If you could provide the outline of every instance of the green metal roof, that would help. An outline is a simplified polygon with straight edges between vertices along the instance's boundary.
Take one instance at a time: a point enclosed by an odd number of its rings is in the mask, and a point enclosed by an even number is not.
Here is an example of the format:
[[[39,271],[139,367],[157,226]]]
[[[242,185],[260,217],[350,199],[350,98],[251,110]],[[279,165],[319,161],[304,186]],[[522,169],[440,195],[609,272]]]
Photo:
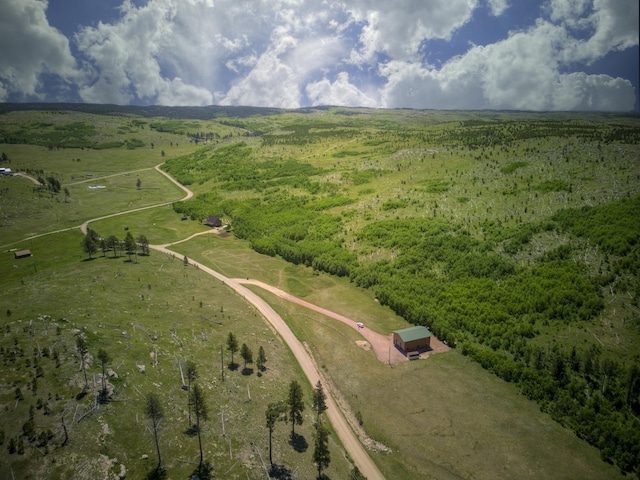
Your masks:
[[[422,326],[415,326],[399,330],[392,332],[399,335],[403,342],[407,342],[414,341],[420,339],[430,337],[432,334],[426,327]]]

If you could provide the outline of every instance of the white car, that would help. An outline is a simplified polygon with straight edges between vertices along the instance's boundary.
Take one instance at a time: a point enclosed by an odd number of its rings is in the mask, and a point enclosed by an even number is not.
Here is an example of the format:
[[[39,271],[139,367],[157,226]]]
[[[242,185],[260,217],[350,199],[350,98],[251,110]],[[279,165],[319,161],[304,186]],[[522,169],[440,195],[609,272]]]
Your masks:
[[[356,324],[358,328],[364,328],[364,324],[360,322],[356,322],[358,323]]]

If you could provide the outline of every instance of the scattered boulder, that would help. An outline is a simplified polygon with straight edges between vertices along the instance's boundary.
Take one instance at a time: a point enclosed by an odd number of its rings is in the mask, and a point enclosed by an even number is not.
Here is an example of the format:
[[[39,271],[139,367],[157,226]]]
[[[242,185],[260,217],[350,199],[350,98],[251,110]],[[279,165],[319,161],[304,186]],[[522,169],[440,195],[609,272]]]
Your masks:
[[[107,375],[110,379],[111,378],[117,379],[118,377],[117,373],[113,370],[114,369],[109,368],[107,370]]]
[[[138,369],[141,374],[145,374],[146,369],[145,366],[146,365],[136,365]]]
[[[119,473],[113,475],[114,480],[122,480],[126,479],[126,468],[124,464],[120,464],[120,469]]]

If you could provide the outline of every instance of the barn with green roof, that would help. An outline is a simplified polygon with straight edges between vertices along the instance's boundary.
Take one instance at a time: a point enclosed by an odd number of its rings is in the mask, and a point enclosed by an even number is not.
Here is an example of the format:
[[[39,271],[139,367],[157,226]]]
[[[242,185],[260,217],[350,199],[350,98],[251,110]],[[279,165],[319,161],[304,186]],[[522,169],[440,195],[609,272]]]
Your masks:
[[[425,326],[415,326],[399,330],[393,332],[393,341],[394,345],[406,354],[425,349],[430,348],[430,339],[432,335],[430,331]]]

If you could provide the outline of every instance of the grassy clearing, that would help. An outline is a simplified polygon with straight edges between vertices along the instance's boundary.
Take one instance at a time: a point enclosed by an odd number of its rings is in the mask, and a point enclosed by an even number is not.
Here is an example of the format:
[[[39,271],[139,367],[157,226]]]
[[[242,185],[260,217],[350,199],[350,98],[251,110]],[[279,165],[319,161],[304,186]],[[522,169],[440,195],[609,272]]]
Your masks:
[[[65,186],[69,194],[44,192],[25,178],[10,177],[1,179],[0,185],[10,189],[11,193],[5,204],[3,225],[0,229],[0,242],[6,245],[34,235],[77,226],[88,219],[142,207],[178,200],[184,196],[184,192],[155,170],[145,169],[132,173],[114,174],[110,176],[76,182]],[[140,188],[136,187],[139,180]]]
[[[534,404],[518,394],[514,386],[505,383],[455,351],[423,361],[401,364],[391,368],[380,363],[371,351],[367,352],[354,344],[360,337],[351,329],[324,317],[276,298],[256,288],[256,292],[267,299],[285,319],[298,338],[310,345],[317,362],[346,399],[354,416],[359,411],[369,435],[391,448],[393,453],[380,453],[373,455],[388,478],[415,478],[422,475],[438,478],[466,478],[475,474],[480,478],[520,478],[534,471],[548,477],[569,478],[619,478],[616,468],[601,461],[598,452],[553,421]],[[366,293],[349,284],[276,259],[262,259],[244,247],[221,248],[234,240],[212,238],[207,240],[200,238],[176,246],[177,250],[222,271],[232,266],[247,266],[247,276],[263,279],[286,278],[281,287],[314,303],[363,322],[370,328],[386,333],[407,324],[378,304]],[[235,253],[229,257],[223,252],[233,249]],[[204,242],[212,242],[214,246],[207,249]]]

